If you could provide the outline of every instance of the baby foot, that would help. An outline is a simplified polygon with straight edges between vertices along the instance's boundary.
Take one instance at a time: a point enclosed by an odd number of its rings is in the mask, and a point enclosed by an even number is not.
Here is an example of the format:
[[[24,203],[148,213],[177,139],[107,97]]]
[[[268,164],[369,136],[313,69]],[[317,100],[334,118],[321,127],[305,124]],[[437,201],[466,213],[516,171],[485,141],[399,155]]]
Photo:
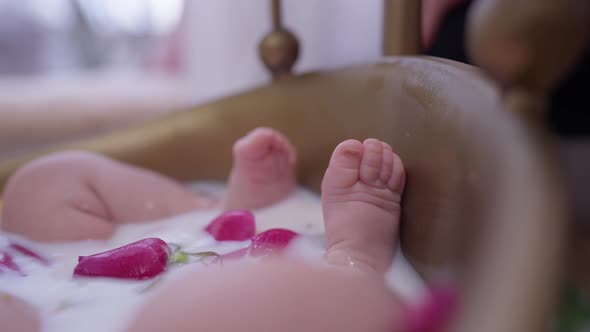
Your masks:
[[[270,205],[279,201],[291,194],[295,187],[295,170],[296,154],[294,148],[285,136],[270,128],[256,128],[235,143],[233,149],[234,163],[229,179],[227,200],[225,205],[225,209],[248,209],[259,208]]]
[[[395,253],[400,214],[401,194],[405,184],[405,172],[402,162],[389,145],[376,139],[368,139],[361,143],[355,140],[348,140],[339,144],[333,153],[322,183],[322,204],[325,223],[327,253],[325,257],[328,262],[338,265],[354,266],[379,272],[385,272],[392,262]]]

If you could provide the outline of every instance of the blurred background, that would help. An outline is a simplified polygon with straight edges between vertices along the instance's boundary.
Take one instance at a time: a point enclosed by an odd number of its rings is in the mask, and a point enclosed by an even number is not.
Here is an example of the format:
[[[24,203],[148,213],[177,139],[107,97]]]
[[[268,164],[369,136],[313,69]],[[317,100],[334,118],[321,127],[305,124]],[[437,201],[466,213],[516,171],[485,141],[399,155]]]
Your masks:
[[[41,147],[77,138],[96,135],[260,85],[269,82],[269,74],[260,61],[257,48],[260,41],[272,28],[270,0],[233,1],[229,0],[24,0],[20,1],[0,0],[0,160]],[[295,72],[339,67],[348,64],[375,60],[381,55],[383,15],[383,0],[366,0],[361,4],[355,0],[326,1],[322,0],[292,0],[283,2],[283,20],[286,27],[295,31],[302,45]]]
[[[259,59],[258,46],[262,38],[272,30],[271,0],[232,1],[226,0],[0,0],[0,160],[47,146],[83,137],[94,136],[268,83],[271,77]],[[295,73],[337,68],[352,64],[376,62],[383,54],[385,0],[284,0],[282,4],[283,25],[297,35],[300,45],[299,56],[294,69]],[[469,63],[464,41],[465,20],[473,0],[422,0],[422,51],[426,54]],[[584,58],[551,96],[549,122],[553,130],[564,137],[587,138],[590,134],[590,100],[584,96],[590,83],[590,48]],[[574,155],[586,155],[590,164],[590,143],[574,147]]]

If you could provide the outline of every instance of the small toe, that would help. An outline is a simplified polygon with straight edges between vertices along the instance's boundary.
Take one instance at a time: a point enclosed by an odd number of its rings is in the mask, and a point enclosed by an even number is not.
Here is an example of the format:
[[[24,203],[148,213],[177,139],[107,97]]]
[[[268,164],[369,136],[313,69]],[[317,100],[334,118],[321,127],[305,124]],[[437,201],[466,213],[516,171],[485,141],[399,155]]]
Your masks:
[[[361,159],[363,152],[363,145],[359,141],[350,139],[340,143],[335,149],[332,155],[330,162],[330,167],[353,169],[358,170],[360,165]]]
[[[387,185],[392,174],[394,161],[393,158],[393,154],[392,149],[390,145],[382,141],[382,158],[383,164],[380,172],[379,179],[381,183],[385,186]]]
[[[327,168],[322,187],[347,187],[352,185],[358,181],[360,164],[364,149],[363,144],[356,140],[350,139],[339,144],[335,149],[331,157],[328,169]]]
[[[392,191],[396,193],[401,193],[404,189],[405,185],[406,177],[405,169],[400,157],[393,152],[391,157],[392,163],[392,172],[390,177],[387,183],[387,187]]]
[[[372,185],[376,185],[378,182],[383,164],[382,157],[383,144],[378,140],[370,138],[363,142],[364,150],[360,166],[359,175],[360,180],[365,183]]]

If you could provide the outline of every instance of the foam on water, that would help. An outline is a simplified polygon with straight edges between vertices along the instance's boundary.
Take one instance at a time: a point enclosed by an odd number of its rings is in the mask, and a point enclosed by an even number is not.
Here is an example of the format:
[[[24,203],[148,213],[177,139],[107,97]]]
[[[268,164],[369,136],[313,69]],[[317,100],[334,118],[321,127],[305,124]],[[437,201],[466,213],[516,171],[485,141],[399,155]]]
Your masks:
[[[31,258],[14,253],[14,261],[27,273],[26,277],[4,273],[0,277],[0,290],[23,298],[38,307],[43,317],[44,331],[53,332],[85,331],[89,332],[122,331],[138,309],[153,293],[150,288],[155,280],[139,281],[128,281],[96,278],[92,279],[72,278],[72,273],[79,256],[88,255],[108,250],[148,237],[158,237],[167,242],[181,245],[184,250],[192,252],[211,251],[223,254],[249,245],[249,241],[237,242],[216,242],[202,230],[221,211],[212,209],[193,212],[154,222],[121,226],[109,241],[87,241],[70,243],[48,244],[36,243],[12,234],[0,233],[0,249],[7,248],[9,241],[15,241],[41,254],[53,263],[49,266],[44,266]],[[271,207],[254,211],[258,232],[275,227],[289,228],[304,235],[292,246],[290,253],[312,260],[319,260],[323,253],[323,225],[320,201],[317,195],[303,189],[299,190],[288,199]],[[398,254],[392,268],[386,275],[388,284],[400,295],[411,301],[424,293],[424,285],[402,255]],[[222,195],[226,187],[219,184],[199,183],[194,188]],[[182,265],[168,270],[163,278],[169,278],[183,270]]]

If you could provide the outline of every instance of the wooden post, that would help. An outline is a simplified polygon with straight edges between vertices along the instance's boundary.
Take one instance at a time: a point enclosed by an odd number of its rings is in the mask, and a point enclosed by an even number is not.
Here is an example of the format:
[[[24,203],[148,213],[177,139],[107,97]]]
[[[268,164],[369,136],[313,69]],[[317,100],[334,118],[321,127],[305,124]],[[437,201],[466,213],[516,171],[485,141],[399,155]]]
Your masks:
[[[387,56],[402,55],[415,55],[420,53],[421,49],[421,0],[384,0],[384,13],[383,54]]]
[[[299,44],[295,35],[283,27],[281,15],[281,4],[280,0],[271,0],[272,14],[273,30],[263,38],[259,45],[259,53],[262,61],[272,74],[273,80],[276,81],[292,77],[292,69],[297,59],[299,51]]]

